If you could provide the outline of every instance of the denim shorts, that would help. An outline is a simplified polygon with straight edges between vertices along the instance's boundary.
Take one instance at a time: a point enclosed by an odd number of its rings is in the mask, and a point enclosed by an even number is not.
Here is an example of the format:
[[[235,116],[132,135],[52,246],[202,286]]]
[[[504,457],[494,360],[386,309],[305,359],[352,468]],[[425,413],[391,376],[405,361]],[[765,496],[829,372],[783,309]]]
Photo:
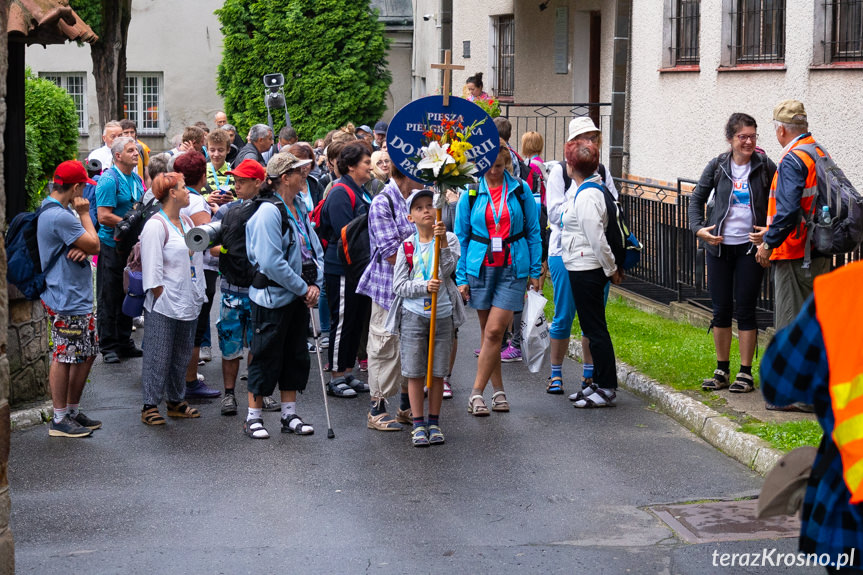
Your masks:
[[[489,310],[492,306],[502,309],[517,312],[522,311],[527,287],[527,278],[517,279],[511,266],[492,267],[483,265],[480,269],[478,278],[468,274],[468,282],[470,289],[470,296],[469,305],[473,308],[479,310]]]
[[[248,294],[239,294],[223,291],[221,301],[219,319],[217,323],[217,329],[219,341],[219,346],[223,359],[232,360],[242,357],[243,349],[250,347],[253,332],[252,327],[250,301]]]
[[[428,356],[430,319],[402,309],[399,340],[401,361],[401,374],[407,378],[425,378],[428,370]],[[448,373],[453,337],[453,320],[452,316],[441,318],[436,318],[436,330],[433,373],[433,377],[445,377]]]

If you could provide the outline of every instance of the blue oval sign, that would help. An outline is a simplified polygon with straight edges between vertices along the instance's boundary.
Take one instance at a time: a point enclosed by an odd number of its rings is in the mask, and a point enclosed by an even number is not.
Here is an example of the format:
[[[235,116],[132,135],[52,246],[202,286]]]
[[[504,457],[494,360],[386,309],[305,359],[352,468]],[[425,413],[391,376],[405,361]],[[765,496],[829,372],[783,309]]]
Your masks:
[[[427,143],[423,133],[430,129],[440,132],[442,120],[453,120],[467,127],[474,123],[486,119],[483,124],[475,128],[468,142],[473,146],[466,154],[467,158],[477,166],[476,178],[481,176],[496,162],[500,141],[498,131],[492,120],[484,110],[477,105],[462,98],[450,96],[448,108],[443,106],[443,95],[425,97],[411,102],[403,107],[390,122],[387,133],[387,151],[394,165],[405,175],[418,182],[425,184],[434,183],[420,179],[417,167],[421,148]]]

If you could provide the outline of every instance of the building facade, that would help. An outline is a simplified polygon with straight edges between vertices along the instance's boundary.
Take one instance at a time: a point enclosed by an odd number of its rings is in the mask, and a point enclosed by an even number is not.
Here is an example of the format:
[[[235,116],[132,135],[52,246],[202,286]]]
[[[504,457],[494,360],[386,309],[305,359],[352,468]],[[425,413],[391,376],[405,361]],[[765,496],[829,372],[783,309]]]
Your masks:
[[[222,6],[221,0],[201,0],[194,2],[168,2],[153,0],[134,0],[128,38],[126,91],[124,95],[128,117],[137,122],[139,137],[156,151],[171,148],[170,138],[181,133],[184,127],[202,120],[212,126],[215,113],[223,108],[222,99],[217,92],[217,69],[222,57],[222,38],[219,21],[213,12]],[[89,47],[69,44],[45,47],[33,46],[26,53],[27,64],[35,74],[51,79],[69,91],[78,106],[81,155],[101,145],[101,131]],[[394,81],[387,96],[387,119],[410,99],[413,10],[410,0],[372,0],[372,7],[378,9],[391,43],[387,61]]]

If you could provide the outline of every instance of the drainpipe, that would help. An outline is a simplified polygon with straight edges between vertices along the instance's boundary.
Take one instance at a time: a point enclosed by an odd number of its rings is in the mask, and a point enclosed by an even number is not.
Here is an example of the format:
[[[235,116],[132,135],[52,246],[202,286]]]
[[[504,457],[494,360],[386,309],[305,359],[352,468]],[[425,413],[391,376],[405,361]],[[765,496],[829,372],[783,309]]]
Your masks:
[[[613,47],[613,69],[611,122],[610,165],[611,172],[614,177],[622,177],[625,135],[626,105],[626,96],[630,50],[632,0],[616,0],[615,33]]]

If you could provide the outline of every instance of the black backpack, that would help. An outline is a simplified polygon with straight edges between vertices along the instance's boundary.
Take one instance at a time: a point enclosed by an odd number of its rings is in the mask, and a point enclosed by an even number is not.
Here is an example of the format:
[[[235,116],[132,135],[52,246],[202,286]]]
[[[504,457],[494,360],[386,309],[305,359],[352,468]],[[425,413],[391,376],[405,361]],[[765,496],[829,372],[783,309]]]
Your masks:
[[[246,248],[246,226],[249,220],[263,203],[270,203],[278,208],[281,216],[282,236],[290,229],[286,207],[283,202],[271,194],[259,195],[227,210],[221,222],[221,231],[222,245],[219,257],[219,270],[222,276],[232,285],[245,288],[252,286],[256,281],[256,276],[262,277],[263,284],[254,286],[262,288],[274,284],[258,273],[256,267],[252,265],[248,258]]]
[[[53,255],[43,271],[37,238],[38,226],[38,219],[42,212],[54,207],[63,207],[58,203],[53,201],[41,206],[36,212],[27,212],[16,215],[12,220],[5,235],[5,241],[7,256],[7,281],[17,287],[27,300],[34,301],[39,300],[41,294],[46,288],[45,277],[66,251],[66,245],[58,253]]]
[[[604,165],[599,164],[598,172],[604,183],[600,186],[605,201],[608,218],[605,235],[614,256],[616,265],[623,270],[628,270],[638,265],[643,246],[631,231],[626,220],[621,203],[615,199],[605,184],[606,173]],[[561,164],[564,183],[564,192],[569,189],[572,180],[568,174],[565,162]]]
[[[346,277],[353,282],[358,281],[371,261],[371,250],[368,226],[368,211],[356,217],[341,229],[338,240],[337,251],[340,260],[344,268]],[[390,209],[394,215],[394,206],[391,198],[387,194],[386,198],[389,203]]]

